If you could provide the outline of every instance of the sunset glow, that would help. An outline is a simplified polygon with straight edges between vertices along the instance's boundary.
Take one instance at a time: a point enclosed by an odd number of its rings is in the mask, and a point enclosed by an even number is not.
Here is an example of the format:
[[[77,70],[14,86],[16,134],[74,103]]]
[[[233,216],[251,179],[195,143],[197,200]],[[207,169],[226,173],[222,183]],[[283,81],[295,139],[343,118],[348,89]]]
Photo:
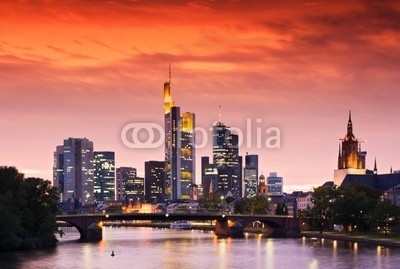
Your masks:
[[[116,166],[133,166],[143,176],[145,160],[164,160],[164,147],[153,149],[128,149],[121,142],[120,133],[125,124],[133,122],[147,122],[164,124],[163,83],[168,80],[168,63],[172,65],[171,96],[176,106],[196,114],[196,125],[208,129],[218,118],[218,105],[222,106],[222,120],[226,125],[240,128],[246,135],[247,121],[251,118],[253,147],[241,146],[241,156],[247,152],[260,155],[260,170],[265,174],[276,170],[284,179],[284,189],[307,189],[333,179],[333,171],[337,165],[338,142],[345,135],[348,110],[352,110],[354,133],[359,139],[369,141],[362,146],[367,152],[367,168],[372,168],[375,156],[381,173],[400,169],[400,128],[398,117],[400,113],[400,3],[393,1],[336,1],[330,2],[308,1],[140,1],[86,1],[82,0],[60,1],[0,1],[0,165],[15,166],[30,176],[37,176],[52,180],[53,150],[67,137],[86,137],[93,141],[95,150],[116,151]],[[266,140],[265,129],[277,126],[281,132],[281,145],[279,149],[256,148],[256,128],[262,128],[262,139]],[[200,183],[200,156],[212,155],[210,146],[196,151],[197,159],[196,181]]]

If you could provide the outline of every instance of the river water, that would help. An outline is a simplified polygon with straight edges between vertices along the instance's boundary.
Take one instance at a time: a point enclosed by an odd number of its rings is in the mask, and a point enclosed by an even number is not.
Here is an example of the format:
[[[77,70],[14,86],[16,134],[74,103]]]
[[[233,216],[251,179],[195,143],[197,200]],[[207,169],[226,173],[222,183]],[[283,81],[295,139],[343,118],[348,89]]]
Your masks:
[[[78,236],[76,231],[68,229],[56,248],[43,250],[0,253],[0,268],[44,269],[49,268],[55,269],[96,268],[103,269],[136,268],[140,269],[155,268],[171,269],[204,268],[210,269],[219,268],[287,268],[291,269],[304,268],[314,269],[319,268],[335,268],[339,269],[350,268],[400,268],[400,249],[362,245],[357,243],[348,243],[323,239],[310,239],[306,238],[292,239],[271,239],[265,238],[260,235],[248,235],[243,239],[218,239],[212,232],[195,230],[187,231],[178,231],[166,229],[144,228],[113,228],[105,227],[103,231],[103,241],[95,243],[80,243],[75,240]],[[116,256],[110,256],[113,250]]]

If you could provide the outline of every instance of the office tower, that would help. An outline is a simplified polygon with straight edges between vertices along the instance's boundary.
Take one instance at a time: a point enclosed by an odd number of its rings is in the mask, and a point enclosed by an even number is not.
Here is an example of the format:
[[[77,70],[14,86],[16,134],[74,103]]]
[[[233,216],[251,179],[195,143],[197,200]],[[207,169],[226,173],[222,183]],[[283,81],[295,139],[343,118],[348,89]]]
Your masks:
[[[180,150],[180,190],[180,199],[191,199],[191,192],[190,188],[195,181],[194,179],[195,175],[195,138],[194,134],[195,120],[195,114],[188,112],[183,112],[181,119],[181,135],[179,148]]]
[[[85,138],[69,138],[64,140],[63,145],[57,146],[56,150],[54,153],[53,180],[54,186],[59,188],[61,201],[66,201],[69,199],[73,199],[79,201],[84,204],[93,202],[94,197],[93,194],[93,142]]]
[[[133,178],[128,178],[125,183],[125,200],[127,200],[133,202],[137,202],[144,201],[145,189],[145,179],[142,177],[135,177]]]
[[[217,188],[218,176],[218,172],[217,165],[215,164],[209,163],[209,157],[204,156],[201,158],[202,162],[202,169],[201,167],[202,173],[202,195],[205,199],[206,198],[210,197],[210,192],[211,190],[215,190]]]
[[[258,182],[258,155],[246,155],[245,157],[244,178],[244,197],[247,198],[251,198],[256,196],[257,194]]]
[[[194,182],[195,168],[195,138],[194,134],[195,124],[195,117],[193,113],[187,112],[183,113],[182,118],[180,114],[180,108],[176,106],[172,100],[171,93],[171,75],[169,81],[164,83],[164,113],[165,135],[165,193],[173,200],[190,198],[190,191],[189,186]]]
[[[165,161],[146,161],[145,164],[145,200],[149,202],[153,201],[155,199],[160,195],[165,195]]]
[[[115,153],[108,151],[95,151],[94,154],[94,199],[97,201],[114,201],[116,198],[115,191],[116,187],[115,176]]]
[[[349,117],[347,125],[347,132],[345,136],[342,140],[341,145],[339,143],[338,165],[338,169],[334,171],[334,183],[339,187],[347,174],[352,174],[359,175],[366,174],[365,163],[366,165],[366,156],[367,152],[361,150],[361,141],[358,140],[353,133],[353,126],[351,116],[351,112],[349,112]]]
[[[232,196],[237,197],[242,197],[242,159],[239,155],[239,140],[238,135],[231,132],[229,127],[225,125],[219,120],[213,127],[213,163],[217,166],[218,174],[217,189],[222,194],[227,194],[227,192],[231,192]]]
[[[116,200],[121,201],[125,201],[127,200],[125,190],[126,186],[126,182],[130,181],[134,181],[132,180],[137,177],[137,171],[135,168],[131,167],[120,167],[116,169]]]
[[[268,178],[267,176],[267,181],[268,195],[282,195],[283,193],[283,178],[278,176],[276,172],[271,172],[269,176]]]
[[[181,189],[180,184],[180,154],[179,150],[180,132],[180,108],[173,106],[174,104],[172,101],[170,91],[170,82],[166,82],[164,85],[164,92],[165,126],[165,183],[166,185],[165,190],[167,195],[173,200],[180,198],[180,194]]]

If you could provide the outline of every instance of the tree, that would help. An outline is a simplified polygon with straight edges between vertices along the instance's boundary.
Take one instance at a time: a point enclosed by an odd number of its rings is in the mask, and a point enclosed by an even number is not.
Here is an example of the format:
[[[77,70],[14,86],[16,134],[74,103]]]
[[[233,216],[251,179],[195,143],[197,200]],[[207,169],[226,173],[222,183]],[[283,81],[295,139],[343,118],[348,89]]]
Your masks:
[[[57,229],[56,220],[55,216],[58,211],[57,203],[58,197],[56,188],[52,187],[49,182],[39,178],[24,178],[23,174],[19,173],[17,169],[13,167],[0,167],[0,250],[6,250],[20,248],[33,248],[40,244],[44,245],[54,243],[55,241],[54,233]]]
[[[24,200],[21,195],[21,185],[23,181],[23,174],[19,173],[14,167],[0,167],[0,238],[0,250],[5,249],[12,249],[18,247],[22,241],[20,236],[23,231],[20,216],[21,210],[25,204]]]
[[[367,221],[367,215],[372,211],[379,200],[379,194],[376,190],[362,186],[356,185],[350,185],[339,189],[337,198],[333,204],[333,216],[335,222],[344,226],[346,233],[350,230],[352,234],[357,226],[366,233],[370,229],[369,225]]]
[[[285,203],[286,202],[281,202],[283,203],[278,203],[276,207],[275,214],[278,215],[288,215],[288,209]]]
[[[244,214],[268,214],[269,212],[269,202],[267,198],[266,197],[258,196],[254,196],[256,197],[249,198],[245,198],[237,200],[235,204],[235,213]]]
[[[314,189],[312,196],[313,207],[310,209],[309,216],[309,224],[314,227],[318,229],[321,233],[331,225],[332,215],[332,207],[333,203],[336,199],[337,191],[335,187],[331,188],[331,187],[320,186],[320,187]]]
[[[389,200],[384,200],[377,203],[373,211],[368,214],[368,221],[370,225],[376,228],[382,228],[386,236],[391,227],[397,225],[400,221],[400,208],[394,204]]]

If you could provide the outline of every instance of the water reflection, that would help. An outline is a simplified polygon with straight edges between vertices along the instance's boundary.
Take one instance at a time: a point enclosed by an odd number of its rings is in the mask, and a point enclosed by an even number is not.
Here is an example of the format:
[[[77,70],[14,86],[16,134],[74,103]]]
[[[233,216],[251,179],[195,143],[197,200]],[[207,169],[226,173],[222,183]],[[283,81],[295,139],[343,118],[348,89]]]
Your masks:
[[[59,246],[51,251],[41,251],[4,253],[0,253],[0,268],[98,268],[138,268],[142,269],[151,268],[178,268],[182,269],[191,268],[297,268],[315,269],[320,268],[397,268],[400,263],[400,250],[381,247],[372,247],[357,243],[340,242],[335,240],[302,238],[296,239],[271,239],[248,233],[244,239],[218,239],[213,233],[198,231],[172,231],[168,229],[133,228],[104,228],[104,240],[98,243],[78,243],[64,239]],[[110,255],[112,251],[116,252],[114,258]],[[65,238],[75,238],[66,234]]]

